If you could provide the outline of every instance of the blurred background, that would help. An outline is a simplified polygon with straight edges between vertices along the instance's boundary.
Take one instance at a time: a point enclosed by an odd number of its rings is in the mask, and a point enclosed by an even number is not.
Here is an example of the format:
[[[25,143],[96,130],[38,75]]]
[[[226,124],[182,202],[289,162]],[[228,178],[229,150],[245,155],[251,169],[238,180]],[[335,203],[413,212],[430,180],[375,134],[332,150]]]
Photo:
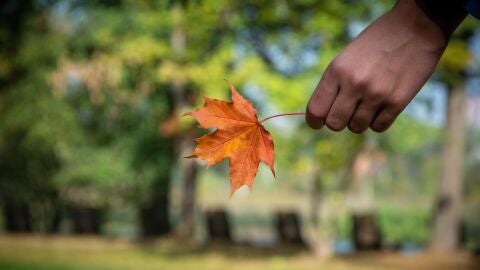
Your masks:
[[[73,0],[3,0],[0,7],[0,269],[246,269],[433,269],[479,269],[480,242],[480,23],[470,16],[455,34],[433,77],[388,132],[382,134],[318,131],[309,130],[301,116],[277,118],[265,123],[274,137],[276,148],[276,180],[262,164],[252,192],[244,186],[230,198],[227,162],[207,169],[201,161],[182,158],[191,154],[195,139],[209,131],[199,129],[193,119],[181,115],[203,105],[203,96],[229,100],[230,93],[224,79],[230,80],[244,96],[253,102],[261,118],[278,113],[303,111],[311,93],[330,60],[373,20],[393,6],[393,1],[356,0],[330,1],[324,0],[276,1],[116,0],[95,1]]]

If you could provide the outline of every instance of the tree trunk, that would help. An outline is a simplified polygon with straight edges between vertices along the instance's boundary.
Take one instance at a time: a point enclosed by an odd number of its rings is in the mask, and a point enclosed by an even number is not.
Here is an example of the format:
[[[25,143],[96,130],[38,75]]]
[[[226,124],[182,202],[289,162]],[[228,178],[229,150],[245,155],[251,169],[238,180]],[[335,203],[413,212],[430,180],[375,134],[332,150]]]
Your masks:
[[[228,243],[232,241],[232,237],[230,225],[230,220],[228,215],[225,209],[213,209],[205,212],[207,229],[209,241],[224,242]]]
[[[441,167],[441,173],[438,186],[438,192],[435,209],[433,225],[433,236],[431,246],[433,249],[445,251],[452,251],[458,248],[459,242],[459,229],[461,218],[462,190],[463,178],[463,166],[466,129],[465,109],[466,101],[465,91],[463,84],[451,89],[448,94],[448,99],[446,125],[445,131],[446,139],[444,143]]]
[[[3,205],[3,211],[5,227],[6,231],[12,233],[25,233],[32,232],[32,221],[30,209],[29,205],[27,203],[19,202],[12,200],[13,201],[6,200]]]
[[[321,168],[320,170],[317,166],[317,168],[314,172],[312,190],[311,197],[312,195],[311,202],[311,211],[310,216],[312,224],[313,227],[315,231],[318,230],[318,226],[320,225],[320,218],[319,214],[321,205],[322,193]],[[319,166],[321,165],[316,165]]]
[[[59,233],[60,231],[61,224],[63,217],[63,206],[60,201],[57,201],[58,204],[54,206],[53,212],[52,214],[51,221],[47,229],[47,233],[54,234]]]
[[[195,211],[196,191],[197,183],[197,167],[193,159],[183,160],[183,187],[181,207],[181,222],[179,226],[179,235],[186,237],[192,237],[194,232],[195,225],[194,221]]]
[[[149,203],[143,206],[140,210],[140,218],[142,229],[142,235],[145,237],[152,237],[159,236],[167,234],[171,232],[171,227],[169,217],[169,197],[170,183],[169,179],[160,178],[155,181],[152,187],[152,198]]]
[[[190,237],[193,235],[195,226],[194,222],[195,208],[195,199],[197,168],[194,160],[180,158],[180,167],[182,171],[182,180],[183,184],[181,206],[180,222],[178,232],[182,237]],[[187,38],[183,23],[183,7],[178,3],[173,9],[174,18],[172,32],[170,38],[170,42],[175,60],[181,64],[184,60],[185,53],[187,42]],[[187,103],[187,82],[183,80],[179,79],[171,82],[171,86],[174,105],[174,114],[179,115],[182,109],[186,107]],[[193,136],[189,132],[177,136],[176,141],[177,148],[175,152],[181,157],[189,155],[193,148]]]
[[[354,214],[352,218],[353,223],[352,232],[355,249],[358,251],[362,251],[375,250],[377,251],[381,249],[381,235],[379,227],[377,223],[377,219],[376,215],[372,214]]]
[[[373,156],[376,146],[371,144],[364,137],[361,142],[357,151],[354,153],[352,162],[348,165],[352,166],[347,169],[350,171],[346,174],[350,176],[350,183],[348,189],[348,198],[351,210],[355,213],[363,213],[372,211],[374,209],[375,201],[374,193],[372,192],[371,183],[375,173],[373,166],[376,161]]]
[[[280,244],[305,246],[306,244],[303,238],[302,233],[302,228],[299,215],[295,212],[288,211],[286,212],[279,212],[275,213],[276,221],[275,225],[278,239]]]

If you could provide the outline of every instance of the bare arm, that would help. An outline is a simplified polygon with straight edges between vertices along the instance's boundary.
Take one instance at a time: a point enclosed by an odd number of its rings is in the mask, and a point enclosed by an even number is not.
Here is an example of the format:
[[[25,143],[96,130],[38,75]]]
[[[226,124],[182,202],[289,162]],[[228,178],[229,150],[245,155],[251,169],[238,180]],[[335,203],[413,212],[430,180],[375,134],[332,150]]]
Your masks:
[[[453,32],[464,19],[466,14],[459,1],[425,0],[398,0],[393,8],[370,25],[331,62],[317,86],[308,104],[306,118],[307,122],[312,128],[319,129],[325,125],[332,130],[338,131],[348,127],[352,132],[361,133],[370,128],[375,131],[381,132],[386,130],[414,97],[430,76],[443,53]]]

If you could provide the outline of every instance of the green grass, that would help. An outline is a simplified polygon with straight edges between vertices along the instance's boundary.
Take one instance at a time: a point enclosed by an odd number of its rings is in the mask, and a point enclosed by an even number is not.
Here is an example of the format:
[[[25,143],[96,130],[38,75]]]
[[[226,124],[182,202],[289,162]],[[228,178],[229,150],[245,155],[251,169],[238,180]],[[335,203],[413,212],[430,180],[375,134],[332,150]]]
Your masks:
[[[33,263],[27,263],[15,261],[0,261],[0,269],[5,270],[74,270],[79,269],[72,266],[65,265],[63,266],[45,265],[41,265]]]
[[[222,269],[243,270],[268,269],[274,270],[293,269],[321,269],[336,270],[357,269],[361,270],[390,269],[475,269],[475,263],[469,254],[453,254],[443,255],[425,254],[417,256],[408,256],[392,253],[365,254],[357,256],[345,257],[334,257],[327,260],[315,257],[311,251],[304,250],[280,248],[262,249],[245,246],[223,246],[205,247],[199,246],[174,239],[165,239],[147,244],[135,244],[130,242],[97,238],[53,237],[31,236],[0,236],[0,270],[7,270],[154,270]]]

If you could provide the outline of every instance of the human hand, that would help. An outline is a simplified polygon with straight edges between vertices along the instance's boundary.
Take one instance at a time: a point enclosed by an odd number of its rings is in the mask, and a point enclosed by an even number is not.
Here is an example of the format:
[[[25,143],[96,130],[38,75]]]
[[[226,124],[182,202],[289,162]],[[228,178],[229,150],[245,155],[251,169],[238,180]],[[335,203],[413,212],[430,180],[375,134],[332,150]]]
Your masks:
[[[405,0],[399,0],[393,9],[378,19],[367,28],[354,40],[332,61],[323,75],[312,96],[307,107],[306,119],[311,128],[318,129],[325,125],[336,132],[348,127],[353,133],[362,133],[370,127],[377,132],[382,132],[388,129],[396,118],[414,97],[430,76],[443,53],[454,30],[466,16],[463,10],[454,10],[433,8],[423,1]]]

